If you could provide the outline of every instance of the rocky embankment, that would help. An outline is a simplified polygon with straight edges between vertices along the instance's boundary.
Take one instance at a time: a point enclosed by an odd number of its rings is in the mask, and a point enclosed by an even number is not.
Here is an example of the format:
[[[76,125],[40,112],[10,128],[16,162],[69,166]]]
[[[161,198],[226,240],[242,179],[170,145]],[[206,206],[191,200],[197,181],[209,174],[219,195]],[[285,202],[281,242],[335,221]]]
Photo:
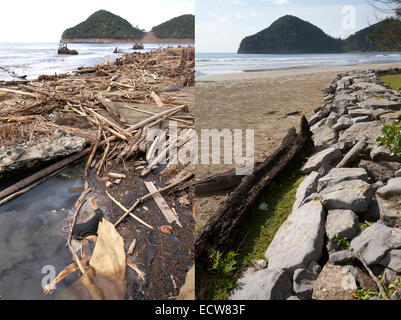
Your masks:
[[[376,138],[382,134],[381,130],[384,125],[400,119],[401,94],[380,82],[379,77],[382,72],[371,70],[362,72],[351,72],[339,75],[325,91],[324,105],[317,108],[309,123],[314,136],[315,152],[301,169],[307,176],[298,188],[292,213],[280,228],[265,253],[265,259],[254,263],[264,269],[250,268],[238,282],[238,288],[231,294],[231,299],[304,300],[314,299],[321,300],[386,299],[400,299],[401,254],[401,159],[377,145]],[[398,69],[386,71],[390,73],[401,73]]]

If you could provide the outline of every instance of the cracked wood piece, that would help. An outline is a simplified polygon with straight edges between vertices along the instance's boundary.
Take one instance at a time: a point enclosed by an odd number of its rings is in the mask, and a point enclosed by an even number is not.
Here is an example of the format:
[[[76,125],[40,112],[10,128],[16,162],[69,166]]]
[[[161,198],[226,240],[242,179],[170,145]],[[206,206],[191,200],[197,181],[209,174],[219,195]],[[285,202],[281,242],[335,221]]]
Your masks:
[[[151,96],[155,101],[157,105],[161,108],[165,107],[164,106],[164,105],[158,95],[153,91],[152,90]]]
[[[175,221],[180,227],[182,227],[181,223],[179,221],[172,211],[167,203],[160,193],[156,193],[152,195],[152,196],[159,208],[162,212],[169,224]],[[144,181],[144,183],[150,193],[158,191],[157,190],[157,189],[153,182],[148,182]]]

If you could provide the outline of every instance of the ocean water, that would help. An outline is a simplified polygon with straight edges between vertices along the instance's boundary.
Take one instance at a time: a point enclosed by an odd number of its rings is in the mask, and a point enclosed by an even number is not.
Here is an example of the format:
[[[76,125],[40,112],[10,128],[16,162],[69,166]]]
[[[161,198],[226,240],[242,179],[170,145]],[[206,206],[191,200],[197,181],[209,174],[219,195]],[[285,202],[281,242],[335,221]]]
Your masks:
[[[0,43],[0,66],[14,72],[18,75],[27,75],[27,79],[34,79],[41,74],[45,74],[50,75],[70,72],[81,66],[92,66],[104,62],[107,58],[111,62],[123,54],[114,54],[113,51],[117,47],[124,52],[133,52],[132,47],[133,43],[119,44],[108,43],[106,44],[99,43],[95,44],[79,43],[74,43],[68,44],[68,48],[78,50],[78,55],[57,55],[58,43]],[[8,81],[13,79],[8,73],[0,69],[0,80],[4,80]],[[159,44],[144,44],[144,51],[160,48]],[[178,44],[168,44],[171,46],[178,46]],[[162,43],[162,47],[168,47]]]
[[[263,71],[283,69],[289,69],[308,68],[330,66],[338,66],[382,63],[401,62],[401,53],[353,53],[331,54],[247,54],[225,53],[196,53],[196,77],[199,78],[209,75],[235,73],[250,71]]]

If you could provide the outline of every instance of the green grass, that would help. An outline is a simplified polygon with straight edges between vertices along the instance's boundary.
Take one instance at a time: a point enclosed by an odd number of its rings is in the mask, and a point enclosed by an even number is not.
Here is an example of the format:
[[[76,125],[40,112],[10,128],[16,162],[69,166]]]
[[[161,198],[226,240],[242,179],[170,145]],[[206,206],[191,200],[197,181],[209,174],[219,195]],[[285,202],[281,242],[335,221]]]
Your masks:
[[[384,75],[379,78],[382,82],[388,85],[391,89],[396,90],[400,90],[401,86],[401,74],[398,74],[394,75]]]
[[[261,198],[256,206],[242,223],[240,227],[232,237],[234,239],[232,247],[229,249],[237,254],[235,258],[236,266],[232,273],[232,279],[236,281],[247,267],[252,266],[251,260],[256,259],[264,259],[264,254],[274,237],[278,229],[291,213],[298,187],[304,178],[302,174],[299,170],[301,163],[299,163],[290,171],[283,174],[269,187]],[[210,267],[201,266],[197,264],[197,274],[200,278],[209,277],[209,281],[202,284],[198,281],[198,293],[200,289],[199,286],[207,285],[205,299],[222,300],[228,299],[230,288],[221,285],[222,282],[216,274],[210,274]],[[265,202],[268,206],[267,210],[259,210],[259,204]]]

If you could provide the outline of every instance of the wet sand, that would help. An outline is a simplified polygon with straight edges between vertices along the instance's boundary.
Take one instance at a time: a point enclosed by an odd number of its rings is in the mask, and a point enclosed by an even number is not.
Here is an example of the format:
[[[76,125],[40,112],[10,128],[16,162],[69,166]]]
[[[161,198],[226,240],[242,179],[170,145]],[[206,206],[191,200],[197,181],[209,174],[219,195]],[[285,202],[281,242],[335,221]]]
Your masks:
[[[196,79],[196,107],[194,111],[196,122],[196,129],[199,135],[202,129],[254,129],[255,155],[255,161],[262,161],[277,148],[290,128],[294,127],[298,130],[302,113],[309,119],[313,114],[315,108],[323,104],[323,91],[333,80],[337,74],[353,70],[382,69],[401,67],[401,63],[387,63],[355,66],[343,66],[303,69],[264,71],[208,76]],[[196,203],[196,231],[198,232],[225,199],[226,195],[208,197],[198,197]],[[199,179],[234,168],[236,164],[228,165],[201,165],[196,165],[196,177]],[[286,115],[300,110],[298,115]]]

